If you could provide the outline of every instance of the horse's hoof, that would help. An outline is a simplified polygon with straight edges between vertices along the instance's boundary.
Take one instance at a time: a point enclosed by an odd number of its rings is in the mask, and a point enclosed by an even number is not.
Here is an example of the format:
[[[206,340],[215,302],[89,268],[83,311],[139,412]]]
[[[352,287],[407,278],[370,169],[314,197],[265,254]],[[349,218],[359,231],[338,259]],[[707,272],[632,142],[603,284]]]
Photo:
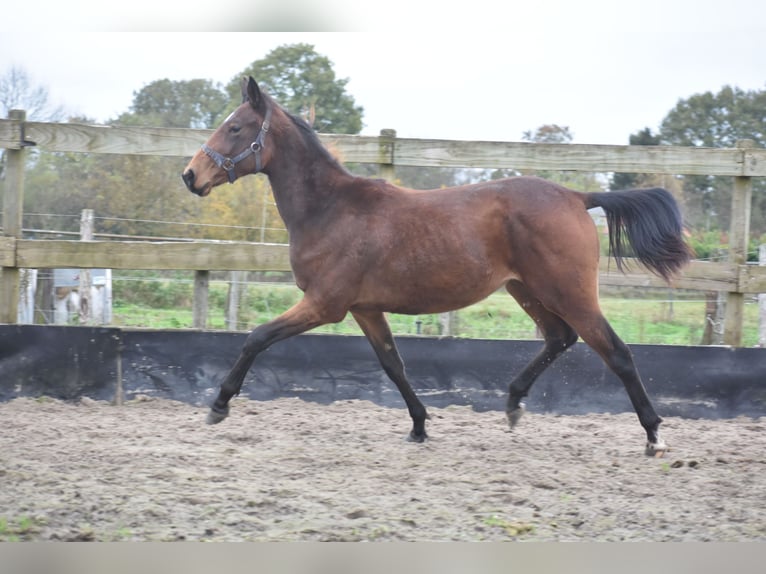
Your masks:
[[[510,430],[513,430],[514,428],[525,413],[525,407],[524,403],[519,403],[519,406],[512,410],[507,412],[507,416]]]
[[[227,406],[224,410],[220,411],[213,408],[211,408],[207,415],[206,422],[208,425],[212,425],[217,424],[224,420],[228,416],[229,412],[229,407]]]
[[[668,445],[661,440],[659,440],[655,443],[647,442],[645,450],[646,457],[647,456],[658,458],[662,458],[669,449]]]
[[[424,432],[421,434],[416,434],[412,430],[407,437],[407,442],[422,443],[428,439],[428,435]]]

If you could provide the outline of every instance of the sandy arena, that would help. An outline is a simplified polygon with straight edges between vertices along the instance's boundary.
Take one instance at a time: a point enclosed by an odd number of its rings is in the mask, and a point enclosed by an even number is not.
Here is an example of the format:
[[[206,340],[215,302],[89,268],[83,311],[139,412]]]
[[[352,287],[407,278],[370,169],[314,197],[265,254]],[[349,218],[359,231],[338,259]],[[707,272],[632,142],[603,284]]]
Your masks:
[[[429,442],[416,445],[403,440],[411,425],[406,410],[385,408],[366,401],[344,401],[327,406],[290,398],[264,402],[234,399],[230,418],[215,427],[203,424],[207,409],[173,401],[140,397],[121,406],[84,399],[75,405],[47,398],[21,398],[0,404],[0,540],[69,541],[169,541],[192,540],[233,541],[766,541],[766,420],[745,418],[713,421],[667,418],[660,430],[672,449],[662,459],[643,456],[644,434],[634,414],[573,416],[528,413],[513,433],[508,430],[503,412],[478,413],[467,407],[430,408]]]

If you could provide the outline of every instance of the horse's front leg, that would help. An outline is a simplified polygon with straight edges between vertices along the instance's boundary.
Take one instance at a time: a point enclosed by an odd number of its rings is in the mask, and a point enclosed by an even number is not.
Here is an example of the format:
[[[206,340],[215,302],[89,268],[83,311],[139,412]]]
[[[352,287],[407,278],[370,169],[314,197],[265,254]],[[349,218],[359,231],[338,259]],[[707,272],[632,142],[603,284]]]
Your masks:
[[[403,362],[399,354],[387,321],[383,313],[374,311],[366,312],[352,310],[352,314],[360,326],[375,352],[384,370],[390,379],[395,383],[407,406],[413,422],[413,427],[407,439],[414,442],[423,442],[428,438],[425,428],[425,422],[429,417],[425,408],[416,395],[407,379]]]
[[[213,404],[207,418],[207,424],[215,424],[220,422],[229,415],[229,402],[232,397],[239,394],[245,377],[258,354],[274,343],[309,330],[327,322],[319,311],[305,298],[292,308],[271,321],[257,327],[249,334],[236,362],[225,378],[220,387],[219,393]]]

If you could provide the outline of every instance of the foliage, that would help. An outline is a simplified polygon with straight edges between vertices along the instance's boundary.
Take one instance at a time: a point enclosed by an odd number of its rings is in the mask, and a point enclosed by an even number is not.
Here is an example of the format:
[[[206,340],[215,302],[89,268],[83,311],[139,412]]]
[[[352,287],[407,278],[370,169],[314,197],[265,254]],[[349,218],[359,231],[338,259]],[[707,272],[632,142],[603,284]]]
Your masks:
[[[163,79],[152,82],[134,94],[131,112],[122,114],[116,122],[127,125],[143,125],[163,127],[192,128],[213,128],[218,124],[229,103],[221,85],[208,80],[198,79],[187,81],[172,81],[168,79]]]
[[[199,201],[184,188],[179,175],[182,167],[176,158],[52,152],[42,152],[26,175],[24,204],[25,214],[39,213],[46,214],[49,219],[65,214],[70,216],[68,225],[61,225],[60,218],[48,228],[76,231],[79,212],[84,208],[94,209],[97,219],[97,232],[143,235],[183,236],[202,237],[201,233],[167,224],[159,228],[156,221],[183,222],[195,217],[199,210]]]
[[[728,232],[716,230],[705,231],[703,230],[696,230],[689,235],[688,242],[694,251],[695,259],[714,261],[721,261],[726,260],[729,247]],[[758,262],[758,251],[760,245],[766,243],[766,234],[760,237],[751,236],[749,241],[747,261],[752,262]]]
[[[665,289],[619,290],[614,289],[602,295],[601,306],[604,314],[614,329],[626,343],[685,345],[700,345],[705,327],[706,302],[703,294]],[[191,298],[193,289],[191,276],[152,273],[114,272],[114,324],[124,326],[158,328],[183,328],[192,326]],[[539,338],[534,323],[507,293],[499,292],[478,303],[456,312],[454,336],[476,339],[509,339],[524,340]],[[239,308],[238,329],[244,332],[283,313],[300,299],[301,291],[293,285],[248,283]],[[441,336],[439,315],[408,315],[386,314],[395,336],[419,335]],[[225,329],[227,282],[216,280],[210,283],[208,327],[215,329]],[[743,346],[752,346],[758,344],[758,304],[749,300],[744,312]],[[349,314],[342,322],[317,328],[314,332],[323,333],[361,335],[361,330]]]
[[[704,92],[679,101],[662,122],[659,135],[663,144],[730,148],[735,147],[738,140],[751,139],[760,147],[766,146],[766,90],[746,91],[736,87],[724,86],[718,93]],[[716,176],[685,176],[682,181],[686,216],[694,228],[729,230],[731,212],[731,202],[732,178]],[[755,233],[766,233],[766,181],[762,178],[754,178],[751,227]]]
[[[83,208],[93,209],[96,214],[96,232],[159,237],[185,237],[228,240],[287,242],[287,237],[266,178],[261,176],[242,178],[230,186],[224,186],[203,200],[188,193],[180,178],[184,161],[177,158],[121,155],[35,152],[31,156],[25,184],[25,213],[34,219],[33,227],[77,231],[78,215]],[[330,132],[359,133],[361,126],[362,110],[345,91],[347,80],[336,79],[330,61],[305,44],[277,48],[266,57],[253,63],[243,74],[253,74],[272,89],[279,101],[298,113],[305,113],[308,106],[315,106],[317,127]],[[239,82],[233,98],[221,85],[202,79],[179,81],[159,79],[134,92],[132,107],[110,123],[188,128],[213,128],[240,101]],[[15,84],[0,84],[14,87],[14,94],[30,89],[23,74],[16,73]],[[44,90],[30,90],[41,97],[47,95]],[[70,216],[65,224],[60,217],[64,214]],[[88,123],[87,118],[76,119]]]
[[[345,91],[348,79],[336,78],[331,61],[325,56],[318,54],[311,44],[283,45],[273,50],[263,58],[254,62],[226,86],[231,100],[239,101],[241,92],[241,81],[244,76],[252,75],[263,89],[287,110],[308,120],[313,116],[312,126],[319,132],[328,133],[356,134],[361,131],[362,125],[363,108],[355,104],[353,97]]]
[[[586,192],[601,191],[602,187],[595,174],[586,172],[538,170],[531,171],[522,169],[521,174],[538,176],[575,190]],[[568,144],[572,142],[573,136],[568,126],[561,126],[554,124],[547,124],[539,127],[534,131],[525,131],[522,140],[533,143]],[[516,173],[512,173],[495,172],[492,178],[505,177]]]
[[[121,305],[132,304],[157,309],[180,307],[190,306],[193,298],[193,279],[189,273],[177,272],[139,272],[133,271],[129,277],[124,276],[124,273],[116,272],[113,277],[113,299]]]
[[[541,143],[559,143],[564,144],[572,142],[573,136],[568,126],[560,126],[556,124],[547,124],[539,127],[533,132],[530,130],[524,131],[522,141]]]
[[[0,542],[18,542],[34,540],[42,528],[45,524],[45,520],[42,518],[23,515],[9,519],[4,516],[0,516]]]
[[[647,181],[653,174],[615,173],[611,176],[610,189],[615,190],[621,190],[638,188],[643,187],[650,187],[652,184],[647,185]],[[646,145],[659,145],[661,140],[660,136],[652,133],[651,129],[647,127],[634,134],[629,135],[629,145],[633,146]]]
[[[679,101],[662,122],[660,132],[663,143],[688,146],[721,147],[734,147],[739,139],[751,139],[763,145],[766,141],[766,90],[756,91],[745,91],[736,87],[724,86],[716,95],[708,91]]]
[[[205,238],[273,243],[287,243],[288,239],[286,230],[277,209],[270,186],[266,177],[262,175],[239,179],[234,184],[219,188],[202,201],[198,202],[199,212],[197,220],[200,224],[214,226],[202,229]]]

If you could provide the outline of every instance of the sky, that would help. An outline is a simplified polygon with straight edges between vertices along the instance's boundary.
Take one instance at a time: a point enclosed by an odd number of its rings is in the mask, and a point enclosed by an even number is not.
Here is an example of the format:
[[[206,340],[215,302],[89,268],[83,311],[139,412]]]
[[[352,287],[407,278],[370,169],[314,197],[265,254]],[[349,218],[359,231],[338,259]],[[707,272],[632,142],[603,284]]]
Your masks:
[[[378,4],[359,0],[216,0],[203,3],[190,0],[133,0],[121,3],[87,0],[13,2],[4,6],[0,50],[0,77],[14,66],[23,69],[36,85],[47,87],[52,104],[62,105],[67,113],[105,122],[130,109],[134,93],[155,80],[207,79],[226,84],[250,64],[280,45],[305,42],[330,59],[337,77],[348,79],[347,90],[364,110],[362,135],[377,135],[381,129],[395,129],[400,137],[519,142],[525,133],[548,123],[569,127],[575,143],[627,144],[629,135],[647,127],[656,132],[663,118],[683,98],[731,85],[747,90],[766,90],[766,3],[761,0],[531,0],[525,1],[467,0],[446,8],[445,3],[393,0]]]

